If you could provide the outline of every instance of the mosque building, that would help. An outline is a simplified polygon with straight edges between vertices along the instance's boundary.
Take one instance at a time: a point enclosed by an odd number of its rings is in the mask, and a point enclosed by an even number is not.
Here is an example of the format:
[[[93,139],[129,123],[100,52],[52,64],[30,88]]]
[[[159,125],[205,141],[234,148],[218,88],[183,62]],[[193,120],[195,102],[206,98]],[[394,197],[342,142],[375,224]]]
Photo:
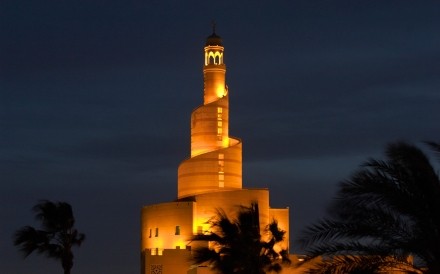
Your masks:
[[[243,188],[242,177],[242,140],[229,136],[229,92],[225,81],[226,69],[222,39],[214,31],[212,35],[207,38],[204,50],[204,64],[203,68],[204,84],[203,104],[196,108],[191,115],[191,152],[190,157],[182,162],[178,168],[177,197],[174,201],[144,206],[141,213],[141,274],[183,274],[210,273],[208,268],[191,264],[191,249],[193,244],[190,240],[193,235],[207,233],[210,227],[207,221],[216,214],[216,210],[222,208],[230,217],[236,212],[238,206],[249,206],[254,202],[258,203],[260,228],[264,228],[274,219],[278,221],[279,228],[287,232],[282,248],[289,249],[289,208],[271,208],[269,201],[269,190],[265,188]]]

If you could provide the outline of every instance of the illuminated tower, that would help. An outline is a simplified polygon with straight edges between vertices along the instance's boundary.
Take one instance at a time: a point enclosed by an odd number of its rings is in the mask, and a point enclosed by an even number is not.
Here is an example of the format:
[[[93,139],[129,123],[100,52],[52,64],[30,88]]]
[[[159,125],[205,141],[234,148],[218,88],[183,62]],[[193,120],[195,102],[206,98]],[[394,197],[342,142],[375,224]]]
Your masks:
[[[191,115],[191,148],[190,157],[182,162],[178,169],[177,197],[174,201],[144,206],[141,212],[141,274],[205,274],[212,273],[207,265],[195,265],[191,263],[193,243],[189,240],[196,234],[209,233],[210,228],[207,221],[216,214],[216,210],[220,208],[233,217],[237,210],[237,206],[249,206],[254,202],[258,203],[260,227],[262,230],[272,219],[276,219],[280,228],[286,231],[286,239],[283,243],[284,248],[288,248],[289,214],[289,208],[269,208],[269,190],[265,188],[251,189],[242,187],[242,144],[240,140],[229,136],[229,102],[228,89],[225,81],[226,69],[224,62],[224,49],[221,38],[213,31],[212,35],[207,38],[204,49],[204,64],[203,68],[204,84],[203,104],[195,109]]]
[[[229,102],[228,89],[225,82],[226,67],[224,63],[224,49],[221,38],[214,33],[208,37],[204,49],[204,104],[195,109],[192,113],[191,118],[191,158],[182,162],[178,170],[178,198],[182,198],[202,193],[242,188],[242,145],[239,139],[229,137]]]

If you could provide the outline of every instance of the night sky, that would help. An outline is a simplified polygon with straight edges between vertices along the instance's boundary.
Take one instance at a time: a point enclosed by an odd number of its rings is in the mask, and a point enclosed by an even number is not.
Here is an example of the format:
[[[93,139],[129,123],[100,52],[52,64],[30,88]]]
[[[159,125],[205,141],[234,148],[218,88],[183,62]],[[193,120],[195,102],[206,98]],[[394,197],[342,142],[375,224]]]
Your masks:
[[[140,210],[143,205],[172,201],[177,196],[177,166],[190,154],[190,112],[203,102],[203,49],[205,38],[211,34],[211,20],[217,21],[217,34],[223,38],[230,99],[230,134],[243,139],[244,187],[270,187],[272,207],[291,207],[291,239],[309,223],[323,216],[326,205],[334,195],[338,182],[350,176],[367,157],[380,157],[386,143],[398,140],[418,143],[425,140],[440,141],[440,1],[387,0],[347,1],[288,0],[278,1],[55,0],[1,0],[0,8],[0,272],[7,274],[53,274],[62,272],[60,263],[32,254],[26,261],[12,244],[11,236],[16,229],[28,224],[35,225],[31,208],[40,199],[69,202],[73,206],[78,230],[87,234],[85,244],[75,251],[74,273],[139,274]],[[292,240],[292,251],[301,252]]]

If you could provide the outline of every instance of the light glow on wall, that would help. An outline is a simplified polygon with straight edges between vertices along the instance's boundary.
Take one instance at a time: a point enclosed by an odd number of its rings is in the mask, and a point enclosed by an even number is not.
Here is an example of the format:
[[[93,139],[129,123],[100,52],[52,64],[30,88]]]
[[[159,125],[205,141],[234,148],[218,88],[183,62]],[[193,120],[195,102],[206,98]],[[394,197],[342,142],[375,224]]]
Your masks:
[[[210,225],[206,222],[210,219],[208,218],[210,217],[198,216],[193,220],[193,233],[194,235],[201,234],[205,234],[207,230],[208,231],[209,231]]]
[[[222,97],[226,96],[227,93],[225,88],[222,86],[218,86],[216,89],[216,94],[218,98],[222,98]]]
[[[224,155],[223,153],[219,153],[218,155],[218,159],[219,175],[218,182],[219,180],[219,186],[220,188],[224,188],[224,179],[225,181],[224,174]]]
[[[163,249],[159,248],[152,248],[151,251],[151,255],[155,255],[162,256],[163,254]]]
[[[179,237],[179,239],[178,239],[173,242],[173,247],[174,245],[175,249],[185,249],[187,244],[185,243],[187,242],[182,241],[184,240]]]

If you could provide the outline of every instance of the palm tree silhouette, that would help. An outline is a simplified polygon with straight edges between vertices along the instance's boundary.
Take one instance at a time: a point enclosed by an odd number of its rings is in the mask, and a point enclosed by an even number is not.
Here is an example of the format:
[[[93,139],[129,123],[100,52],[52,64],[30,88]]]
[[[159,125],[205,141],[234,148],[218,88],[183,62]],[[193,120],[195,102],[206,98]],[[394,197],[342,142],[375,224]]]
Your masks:
[[[69,274],[73,264],[73,258],[72,247],[76,245],[80,246],[85,239],[85,235],[77,231],[74,227],[75,220],[73,214],[70,204],[63,202],[54,202],[43,200],[33,207],[36,219],[40,221],[42,226],[42,230],[35,229],[34,227],[26,226],[16,231],[14,235],[14,245],[19,246],[20,252],[21,250],[26,258],[28,256],[35,251],[40,254],[44,254],[48,257],[53,259],[60,260],[65,274]]]
[[[193,255],[193,261],[199,265],[207,262],[215,271],[224,274],[263,274],[267,272],[280,272],[284,263],[290,263],[287,249],[275,248],[284,238],[285,231],[279,229],[277,222],[274,219],[265,229],[263,235],[260,235],[259,216],[258,204],[254,203],[249,207],[240,206],[236,220],[231,220],[222,209],[217,209],[217,215],[209,220],[210,228],[210,232],[206,234],[195,235],[191,241],[204,241],[205,245],[195,248]]]
[[[394,269],[409,273],[440,273],[440,180],[429,159],[418,147],[402,142],[387,145],[386,160],[369,159],[349,180],[342,182],[336,199],[330,208],[328,217],[307,228],[301,241],[310,260],[321,256],[321,261],[309,270],[309,273],[376,273]],[[436,155],[440,160],[440,143],[428,143]]]

